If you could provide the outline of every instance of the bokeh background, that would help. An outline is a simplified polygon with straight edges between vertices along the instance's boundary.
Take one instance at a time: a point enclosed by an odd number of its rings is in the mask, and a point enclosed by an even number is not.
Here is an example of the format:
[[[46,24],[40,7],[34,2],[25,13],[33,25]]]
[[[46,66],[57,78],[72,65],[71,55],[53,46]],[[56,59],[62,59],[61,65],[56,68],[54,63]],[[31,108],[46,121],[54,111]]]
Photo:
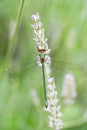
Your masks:
[[[35,61],[37,57],[36,49],[36,45],[33,39],[33,35],[31,25],[32,24],[31,15],[39,12],[43,26],[45,30],[45,35],[48,39],[49,48],[51,48],[51,52],[50,56],[52,57],[53,61],[53,75],[55,78],[56,85],[58,93],[58,98],[60,98],[61,110],[63,114],[62,118],[64,123],[63,129],[70,130],[87,130],[87,65],[87,6],[87,0],[36,0],[38,1],[30,0],[0,0],[0,130],[41,130],[41,129],[45,130],[49,130],[48,121],[48,114],[43,111],[44,103],[44,99],[42,77],[41,68],[36,66]],[[68,71],[68,70],[72,72],[74,76],[76,85],[77,96],[73,104],[65,104],[62,95],[62,88],[64,80],[64,76]],[[25,3],[22,9],[22,14],[18,21],[16,22],[20,8],[20,3],[24,1]],[[10,50],[10,44],[13,44]],[[15,26],[16,25],[16,30],[14,33]],[[57,62],[59,61],[63,61],[63,63]],[[72,64],[68,64],[68,62]],[[79,68],[78,63],[80,66]]]

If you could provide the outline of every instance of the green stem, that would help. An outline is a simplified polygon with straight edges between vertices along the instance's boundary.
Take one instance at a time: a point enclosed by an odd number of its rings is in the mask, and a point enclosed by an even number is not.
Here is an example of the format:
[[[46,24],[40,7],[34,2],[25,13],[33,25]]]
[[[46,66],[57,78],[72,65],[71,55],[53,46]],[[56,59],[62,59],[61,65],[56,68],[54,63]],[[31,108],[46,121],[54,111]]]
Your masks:
[[[6,58],[6,62],[8,65],[9,60],[11,57],[11,56],[13,49],[14,43],[15,45],[15,41],[17,34],[18,28],[20,23],[21,17],[23,12],[24,4],[26,0],[21,0],[19,9],[17,17],[15,26],[13,35],[12,36],[10,39],[7,51]]]

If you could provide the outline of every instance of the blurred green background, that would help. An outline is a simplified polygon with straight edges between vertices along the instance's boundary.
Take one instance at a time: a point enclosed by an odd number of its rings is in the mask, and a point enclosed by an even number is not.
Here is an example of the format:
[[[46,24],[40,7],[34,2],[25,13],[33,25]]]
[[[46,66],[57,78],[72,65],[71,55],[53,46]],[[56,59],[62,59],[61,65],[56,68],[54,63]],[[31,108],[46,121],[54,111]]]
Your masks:
[[[87,0],[36,0],[38,1],[32,0],[8,0],[0,0],[0,130],[41,130],[41,129],[45,130],[49,130],[48,123],[48,117],[47,113],[43,111],[44,102],[43,87],[41,69],[42,68],[36,67],[38,65],[33,66],[34,61],[37,56],[36,49],[36,45],[33,39],[33,35],[31,25],[32,24],[31,15],[39,12],[43,26],[45,30],[45,35],[48,39],[49,48],[51,48],[51,56],[54,61],[62,61],[67,62],[78,63],[83,66],[82,72],[77,66],[74,72],[76,80],[77,97],[74,104],[70,105],[63,104],[63,100],[61,95],[62,91],[63,77],[62,71],[55,74],[55,69],[53,72],[55,79],[56,85],[58,92],[58,96],[60,99],[61,109],[63,116],[64,125],[63,129],[70,130],[86,130],[87,128],[87,85],[86,87],[87,81],[87,39]],[[20,3],[24,1],[25,3],[21,9],[22,15],[18,21],[16,22],[17,17],[20,9]],[[14,34],[14,29],[16,23],[17,26],[15,33]],[[5,70],[9,67],[12,68],[7,71]],[[64,65],[63,65],[62,69],[66,69]],[[13,45],[9,50],[11,44]],[[74,71],[71,66],[72,71]],[[29,69],[27,72],[27,67]]]

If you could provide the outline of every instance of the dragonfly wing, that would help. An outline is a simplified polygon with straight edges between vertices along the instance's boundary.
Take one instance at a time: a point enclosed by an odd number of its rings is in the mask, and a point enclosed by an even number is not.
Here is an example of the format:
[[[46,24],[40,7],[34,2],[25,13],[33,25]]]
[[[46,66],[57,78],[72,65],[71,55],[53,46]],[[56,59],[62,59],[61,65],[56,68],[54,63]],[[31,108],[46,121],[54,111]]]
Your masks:
[[[16,66],[12,65],[14,66],[8,68],[4,70],[7,71],[8,74],[11,79],[14,79],[20,77],[24,77],[27,71],[28,72],[31,71],[29,72],[33,71],[34,66],[36,65],[36,61],[34,61],[31,63],[29,62],[18,65],[14,65]]]
[[[84,67],[82,65],[75,63],[70,62],[58,61],[52,61],[52,64],[53,68],[52,66],[53,71],[56,70],[56,72],[60,73],[61,74],[69,73],[69,72],[77,75],[82,72],[80,71],[83,71]]]

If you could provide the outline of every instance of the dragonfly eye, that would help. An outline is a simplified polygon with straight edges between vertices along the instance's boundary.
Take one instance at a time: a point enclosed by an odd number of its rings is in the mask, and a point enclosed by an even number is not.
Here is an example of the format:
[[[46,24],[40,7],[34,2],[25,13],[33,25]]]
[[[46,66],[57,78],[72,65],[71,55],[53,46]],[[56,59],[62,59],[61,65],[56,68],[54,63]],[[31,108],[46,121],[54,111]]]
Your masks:
[[[43,53],[44,52],[47,50],[43,49]]]
[[[40,52],[43,50],[38,50]]]
[[[40,52],[41,52],[42,49],[39,49],[39,47],[37,47],[37,51]]]

